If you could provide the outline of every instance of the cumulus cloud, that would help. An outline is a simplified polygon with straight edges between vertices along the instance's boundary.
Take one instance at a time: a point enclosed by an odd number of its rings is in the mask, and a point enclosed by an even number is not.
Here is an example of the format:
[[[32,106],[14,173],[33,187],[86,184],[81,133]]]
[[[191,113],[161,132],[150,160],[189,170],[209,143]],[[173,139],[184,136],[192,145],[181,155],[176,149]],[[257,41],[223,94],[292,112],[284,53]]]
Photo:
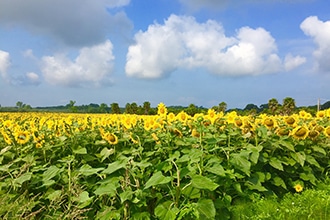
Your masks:
[[[99,43],[104,41],[106,36],[109,31],[115,31],[124,27],[131,28],[131,23],[127,17],[122,12],[112,15],[107,11],[107,8],[112,8],[121,7],[129,4],[130,0],[99,0],[95,1],[83,0],[57,0],[56,4],[51,0],[11,0],[9,1],[0,1],[0,23],[11,25],[16,25],[25,28],[34,33],[40,33],[50,35],[69,45],[78,46],[86,46]]]
[[[33,72],[30,72],[26,73],[26,75],[27,81],[31,84],[36,85],[40,84],[40,79],[39,75]]]
[[[10,60],[10,56],[8,52],[0,50],[0,75],[3,79],[7,80],[8,76],[7,75],[7,70],[11,64]]]
[[[299,66],[306,62],[306,58],[301,56],[294,56],[291,54],[287,54],[285,57],[284,62],[284,66],[286,71],[290,71],[290,70],[294,69]]]
[[[224,34],[223,26],[215,21],[211,20],[204,23],[199,23],[192,17],[171,15],[162,25],[156,23],[149,26],[146,32],[139,31],[135,36],[135,44],[129,47],[127,55],[127,60],[125,69],[128,76],[144,78],[158,78],[166,76],[178,68],[188,68],[203,67],[218,75],[256,75],[276,72],[283,68],[282,62],[276,53],[277,49],[275,41],[271,34],[262,28],[253,29],[249,27],[243,27],[238,30],[236,36],[228,37]]]
[[[319,18],[315,16],[311,16],[307,18],[301,23],[300,27],[306,35],[312,37],[317,47],[313,54],[316,60],[317,65],[319,70],[326,72],[330,72],[330,64],[329,60],[330,48],[330,21],[328,21],[324,22],[318,19]]]
[[[95,46],[82,48],[79,52],[79,55],[73,61],[64,54],[59,54],[52,56],[46,56],[42,58],[42,70],[43,76],[46,82],[57,85],[79,87],[79,86],[88,87],[101,86],[99,85],[110,83],[110,76],[113,70],[113,66],[114,56],[112,52],[113,46],[111,42],[108,40],[101,44]]]

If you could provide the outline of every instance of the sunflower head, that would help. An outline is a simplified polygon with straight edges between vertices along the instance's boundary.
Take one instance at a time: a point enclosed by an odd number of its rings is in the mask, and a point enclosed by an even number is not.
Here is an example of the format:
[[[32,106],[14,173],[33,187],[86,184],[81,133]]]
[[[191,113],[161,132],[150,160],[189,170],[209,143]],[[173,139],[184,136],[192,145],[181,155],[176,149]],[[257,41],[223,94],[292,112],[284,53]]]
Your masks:
[[[326,136],[329,137],[330,137],[330,126],[328,126],[323,130],[325,131],[323,131]]]
[[[300,184],[296,184],[294,187],[295,191],[298,192],[298,193],[303,191],[303,186]]]
[[[307,127],[305,126],[297,126],[296,128],[292,130],[292,136],[297,139],[305,139],[308,135],[309,131]]]
[[[161,116],[166,116],[167,114],[167,109],[164,103],[163,104],[162,102],[158,104],[158,109],[157,114]]]

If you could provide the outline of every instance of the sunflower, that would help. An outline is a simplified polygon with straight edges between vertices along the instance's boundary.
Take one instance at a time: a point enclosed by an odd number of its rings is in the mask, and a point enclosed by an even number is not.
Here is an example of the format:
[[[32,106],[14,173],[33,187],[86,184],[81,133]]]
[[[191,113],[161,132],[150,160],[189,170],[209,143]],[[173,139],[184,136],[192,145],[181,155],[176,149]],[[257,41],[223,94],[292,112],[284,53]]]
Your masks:
[[[303,186],[300,184],[296,184],[294,187],[295,191],[298,192],[298,193],[303,191]]]
[[[226,114],[225,118],[226,116],[226,122],[229,124],[234,124],[236,119],[238,116],[236,111],[233,111],[231,112],[227,114]]]
[[[297,126],[297,127],[293,129],[291,133],[293,137],[295,137],[297,139],[305,139],[308,135],[309,131],[307,127],[305,126]]]
[[[166,116],[167,114],[167,109],[164,103],[163,104],[162,102],[158,104],[158,109],[157,114],[161,116]]]
[[[321,119],[325,117],[326,117],[326,111],[322,110],[321,110],[316,113],[316,117],[319,119]]]
[[[328,126],[323,130],[325,131],[323,131],[326,136],[329,137],[330,137],[330,126]]]
[[[200,137],[200,133],[195,129],[193,129],[191,135],[194,137]]]
[[[118,138],[115,134],[107,132],[107,134],[106,132],[103,136],[103,140],[104,139],[110,144],[114,145],[118,143]]]
[[[284,136],[289,135],[290,132],[288,128],[284,127],[280,127],[276,129],[276,134],[280,136]]]
[[[263,124],[269,129],[274,128],[276,125],[276,123],[274,119],[270,117],[265,117],[263,121]]]
[[[178,114],[177,115],[177,120],[178,120],[183,123],[186,123],[189,117],[189,116],[186,112],[182,111]]]
[[[19,132],[15,132],[14,136],[17,143],[22,145],[27,143],[29,141],[30,137],[30,136],[29,132],[25,131],[17,131]]]
[[[312,139],[314,139],[318,137],[319,133],[319,131],[315,130],[310,130],[308,134],[308,137]]]
[[[284,118],[285,123],[288,125],[292,127],[295,127],[297,120],[295,117],[292,116],[288,116]]]

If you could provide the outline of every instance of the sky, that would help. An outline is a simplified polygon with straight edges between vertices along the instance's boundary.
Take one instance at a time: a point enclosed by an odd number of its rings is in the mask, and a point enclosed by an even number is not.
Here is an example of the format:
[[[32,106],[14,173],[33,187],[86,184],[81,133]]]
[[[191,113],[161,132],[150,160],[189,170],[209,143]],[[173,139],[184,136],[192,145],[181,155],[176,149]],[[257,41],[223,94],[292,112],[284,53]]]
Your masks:
[[[168,106],[178,105],[185,106],[192,104],[209,108],[223,102],[227,103],[228,108],[242,108],[251,103],[259,105],[267,103],[270,99],[275,98],[281,103],[286,96],[294,98],[297,106],[316,105],[318,98],[323,103],[330,100],[330,0],[324,0],[78,0],[57,0],[55,4],[50,0],[0,0],[0,106],[14,106],[20,101],[33,107],[67,105],[72,99],[78,105],[119,103],[123,108],[127,103],[135,102],[141,106],[146,100],[154,106],[161,102]]]

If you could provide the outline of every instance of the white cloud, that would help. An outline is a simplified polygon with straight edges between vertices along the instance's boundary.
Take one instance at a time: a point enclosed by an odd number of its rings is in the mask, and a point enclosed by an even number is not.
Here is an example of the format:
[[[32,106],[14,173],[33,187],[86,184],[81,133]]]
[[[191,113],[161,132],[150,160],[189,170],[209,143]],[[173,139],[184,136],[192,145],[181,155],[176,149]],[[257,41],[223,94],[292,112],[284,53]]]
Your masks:
[[[218,75],[253,75],[271,73],[276,72],[283,68],[281,61],[276,52],[276,43],[271,34],[262,28],[253,29],[248,27],[244,27],[238,30],[236,36],[232,37],[225,36],[223,28],[217,21],[210,20],[204,23],[199,23],[192,17],[171,15],[164,23],[164,25],[156,24],[150,25],[147,31],[136,33],[135,38],[136,44],[130,46],[127,53],[126,74],[130,76],[144,78],[158,78],[166,76],[178,68],[186,68],[203,67]]]
[[[27,74],[26,72],[26,77],[29,82],[30,83],[36,85],[40,83],[40,80],[39,75],[33,72],[28,72]]]
[[[289,71],[301,65],[306,62],[306,58],[305,57],[297,56],[294,57],[292,54],[287,54],[285,57],[284,62],[284,66],[286,71]]]
[[[67,86],[81,86],[88,87],[99,86],[110,82],[110,76],[112,72],[113,68],[113,63],[114,57],[112,52],[113,46],[111,42],[108,39],[105,43],[90,47],[85,47],[80,50],[79,54],[75,60],[71,61],[67,56],[62,54],[53,56],[46,56],[42,58],[42,71],[44,79],[49,83],[52,84]]]
[[[3,79],[7,80],[7,70],[11,64],[10,59],[10,54],[8,52],[0,50],[0,75]]]
[[[127,17],[122,12],[112,15],[106,10],[109,8],[115,8],[124,6],[129,4],[130,0],[99,0],[95,1],[85,0],[57,0],[56,4],[51,0],[11,0],[9,1],[0,1],[0,23],[11,26],[15,25],[26,29],[33,33],[44,34],[50,35],[66,44],[76,46],[83,46],[96,44],[104,41],[106,35],[110,32],[116,33],[116,29],[131,28],[131,23]]]
[[[306,35],[312,37],[314,41],[317,46],[317,48],[314,52],[314,56],[319,70],[322,71],[326,72],[330,72],[330,64],[329,60],[330,48],[330,21],[328,21],[324,22],[318,19],[319,18],[315,16],[311,16],[307,18],[301,23],[300,27]]]

